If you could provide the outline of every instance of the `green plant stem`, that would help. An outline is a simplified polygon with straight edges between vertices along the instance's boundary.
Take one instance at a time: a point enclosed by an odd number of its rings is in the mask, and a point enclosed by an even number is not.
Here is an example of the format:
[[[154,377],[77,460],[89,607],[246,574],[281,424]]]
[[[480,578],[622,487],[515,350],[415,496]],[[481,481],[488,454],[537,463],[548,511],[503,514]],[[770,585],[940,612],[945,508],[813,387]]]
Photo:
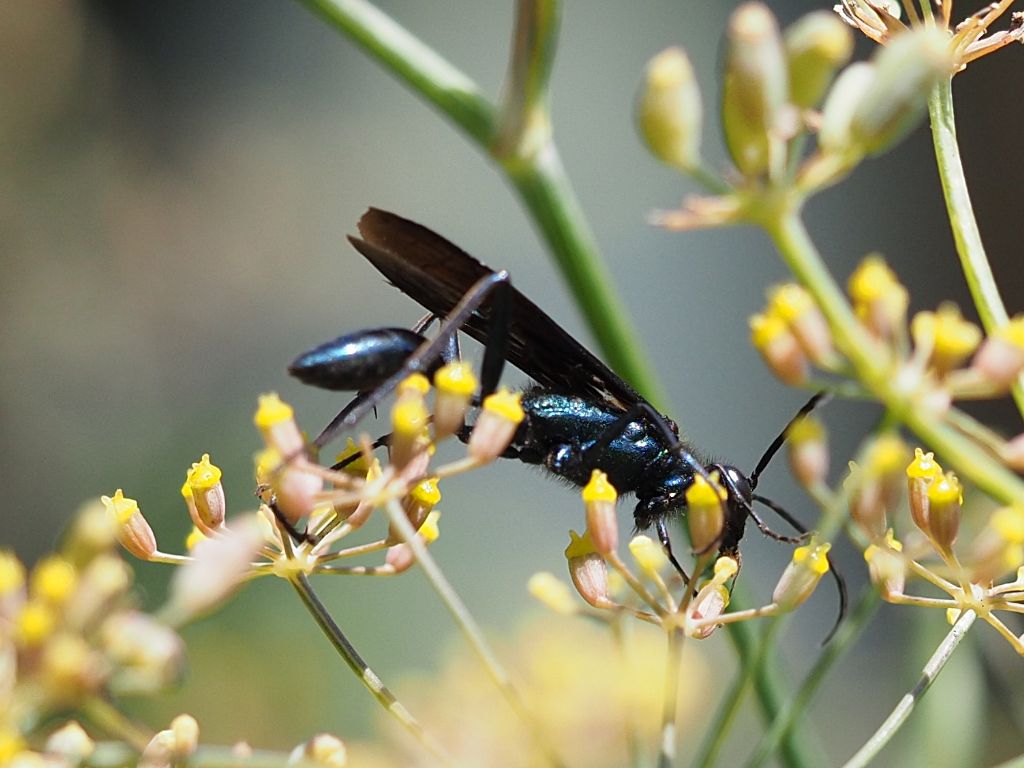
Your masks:
[[[959,473],[994,498],[1004,503],[1024,502],[1024,484],[1019,477],[994,461],[985,451],[916,401],[915,393],[901,390],[899,381],[877,343],[857,321],[850,306],[825,266],[796,211],[789,211],[765,223],[765,227],[790,269],[814,296],[829,322],[838,346],[851,362],[861,383],[887,408],[891,415],[916,433],[925,444],[957,468]]]
[[[300,572],[288,579],[304,604],[342,658],[373,696],[425,750],[445,765],[452,765],[451,759],[440,745],[408,711],[364,660],[342,631],[314,591],[307,577]]]
[[[895,734],[909,716],[917,702],[923,696],[967,633],[977,617],[974,611],[968,610],[963,612],[946,637],[926,664],[917,683],[900,701],[876,732],[844,766],[844,768],[862,768],[874,759]]]
[[[952,92],[952,78],[934,87],[929,97],[928,104],[933,141],[938,169],[954,240],[966,281],[983,326],[989,334],[1007,322],[1008,316],[986,254],[971,202],[957,140]],[[1012,391],[1018,410],[1024,415],[1024,389],[1019,378]]]
[[[853,612],[819,657],[795,695],[783,705],[778,716],[759,741],[751,757],[746,764],[746,768],[756,768],[762,765],[779,747],[786,735],[800,720],[827,674],[868,624],[882,602],[878,594],[873,588],[866,588]]]
[[[393,500],[384,505],[389,521],[404,543],[410,547],[417,562],[434,590],[439,596],[458,627],[496,686],[505,698],[511,708],[529,730],[537,746],[543,754],[548,765],[561,767],[564,763],[548,738],[543,725],[526,704],[510,677],[488,644],[481,629],[466,606],[448,581],[416,532],[397,500]]]
[[[715,725],[711,728],[694,764],[703,768],[708,768],[715,765],[744,697],[753,684],[768,722],[773,722],[781,711],[783,702],[789,695],[783,691],[779,676],[774,665],[768,663],[775,651],[775,642],[786,623],[783,618],[773,617],[758,641],[754,639],[754,631],[748,627],[745,634],[729,633],[732,638],[740,637],[753,646],[746,651],[748,660],[725,696],[715,717]],[[782,740],[781,760],[785,766],[812,766],[821,764],[810,757],[808,745],[791,730]],[[732,627],[745,626],[742,621]],[[763,674],[770,669],[775,672]]]
[[[684,636],[681,630],[673,628],[667,632],[667,660],[662,712],[660,748],[657,761],[658,768],[670,768],[675,764],[677,751],[676,742],[677,737],[676,728],[681,661]],[[694,573],[700,573],[695,569]]]
[[[774,640],[785,622],[773,616],[769,621],[753,659],[742,669],[721,704],[714,720],[714,726],[709,730],[695,764],[701,768],[709,768],[715,764],[733,723],[747,692],[755,681],[759,669],[765,666],[765,662],[774,650]],[[799,762],[791,763],[787,756],[787,764],[812,765],[814,763],[805,763],[802,756],[798,756]],[[781,700],[775,702],[774,711],[778,712],[781,705]]]
[[[520,143],[530,151],[497,158],[536,223],[600,347],[611,365],[656,405],[666,402],[648,363],[599,254],[594,237],[563,170],[553,141]],[[438,109],[490,156],[499,145],[499,123],[496,107],[483,96],[474,82],[418,39],[365,0],[302,0],[302,2],[355,42],[396,77]],[[538,125],[536,108],[528,125]],[[538,40],[550,46],[552,38],[541,36]]]
[[[777,718],[784,701],[791,696],[779,664],[758,662],[759,658],[769,650],[764,644],[764,635],[759,634],[751,622],[737,622],[726,625],[726,631],[742,664],[742,676],[750,671],[759,708],[766,723],[771,723]],[[793,768],[798,768],[816,765],[810,754],[811,750],[798,725],[784,736],[781,751],[784,764]],[[734,586],[730,609],[736,611],[743,611],[752,603],[740,586]],[[728,711],[724,704],[717,714],[713,729],[717,732],[726,730],[728,726],[718,721]],[[735,685],[730,693],[742,694]]]

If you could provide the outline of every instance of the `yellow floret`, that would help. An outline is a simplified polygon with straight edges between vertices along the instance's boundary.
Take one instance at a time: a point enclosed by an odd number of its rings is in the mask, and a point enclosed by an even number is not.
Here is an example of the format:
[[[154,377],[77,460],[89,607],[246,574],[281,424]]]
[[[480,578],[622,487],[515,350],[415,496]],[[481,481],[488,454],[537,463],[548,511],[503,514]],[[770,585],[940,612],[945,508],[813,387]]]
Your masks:
[[[521,405],[521,393],[514,393],[502,387],[496,392],[488,396],[484,401],[483,406],[484,410],[497,414],[510,422],[518,424],[522,421],[525,415]]]
[[[713,485],[708,483],[702,475],[696,475],[693,481],[684,494],[689,507],[704,507],[719,506],[721,501],[728,498],[726,490],[719,485],[719,477],[717,471],[711,474]]]
[[[938,462],[934,460],[934,454],[931,452],[925,453],[919,446],[915,450],[915,458],[907,468],[906,472],[908,476],[913,479],[932,479],[938,476],[943,472]]]
[[[269,393],[258,397],[258,407],[254,419],[255,425],[261,429],[269,428],[281,422],[292,420],[294,413],[292,407],[280,399],[277,393]]]
[[[222,474],[220,468],[210,462],[210,455],[207,453],[202,455],[201,461],[193,464],[187,475],[187,481],[189,486],[193,489],[206,490],[214,487],[221,482]]]
[[[592,473],[591,479],[582,491],[582,498],[585,504],[600,501],[611,502],[617,501],[617,492],[613,485],[609,482],[607,475],[603,472],[595,469]]]
[[[402,381],[397,387],[396,392],[400,395],[408,393],[418,393],[425,396],[430,390],[430,382],[422,373],[413,373]]]
[[[410,493],[411,497],[417,502],[425,506],[434,507],[441,499],[441,494],[439,490],[437,478],[427,478],[415,486]]]
[[[445,365],[438,370],[434,378],[434,383],[439,391],[469,397],[477,390],[477,380],[471,367],[468,363],[457,361]]]

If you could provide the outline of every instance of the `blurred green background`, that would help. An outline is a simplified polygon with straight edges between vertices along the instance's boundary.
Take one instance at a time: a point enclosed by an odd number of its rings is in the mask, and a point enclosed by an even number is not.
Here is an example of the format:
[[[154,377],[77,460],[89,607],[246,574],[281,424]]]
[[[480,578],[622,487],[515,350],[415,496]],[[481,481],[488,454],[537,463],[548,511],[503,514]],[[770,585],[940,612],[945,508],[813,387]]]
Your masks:
[[[1,542],[31,561],[50,546],[80,502],[120,487],[140,502],[165,549],[178,550],[189,525],[177,492],[188,464],[207,451],[224,470],[229,502],[236,512],[252,508],[252,454],[260,446],[251,418],[257,394],[278,389],[310,432],[320,428],[344,400],[302,387],[285,375],[287,362],[310,346],[358,326],[412,324],[420,310],[389,287],[343,241],[368,204],[391,209],[439,231],[492,266],[509,268],[523,292],[586,341],[579,317],[514,195],[488,162],[437,115],[303,7],[285,0],[153,3],[34,1],[7,4],[0,28],[0,426],[7,505]],[[673,415],[702,449],[748,468],[805,397],[772,379],[748,344],[747,317],[762,306],[765,287],[786,274],[765,238],[747,229],[671,235],[645,225],[647,212],[676,204],[693,187],[646,155],[636,136],[630,109],[647,58],[672,43],[688,48],[708,103],[707,155],[718,168],[725,163],[714,123],[721,32],[736,2],[674,1],[639,3],[566,1],[552,88],[555,133],[568,170],[625,300],[671,397]],[[192,671],[181,691],[135,710],[158,726],[183,709],[198,716],[208,740],[283,747],[322,729],[355,739],[383,730],[363,689],[336,659],[285,585],[268,580],[250,586],[226,611],[186,630]],[[492,637],[510,636],[534,608],[524,589],[528,576],[541,568],[561,573],[567,528],[582,526],[577,494],[511,462],[445,484],[443,535],[432,551]],[[922,131],[810,205],[810,227],[842,280],[866,251],[883,251],[912,292],[915,310],[966,298],[936,181],[929,135]],[[1021,311],[1021,51],[1012,49],[972,65],[955,86],[967,172],[986,241],[1010,311]],[[325,601],[375,668],[399,690],[408,674],[431,675],[458,640],[439,603],[416,572],[396,580],[318,579]],[[822,690],[812,714],[837,759],[858,746],[912,681],[943,627],[920,628],[908,610],[882,609],[866,636]],[[499,93],[514,5],[493,0],[438,3],[393,0],[379,5],[476,80],[487,94]],[[996,674],[1020,691],[1022,662],[979,626],[980,654],[964,653],[962,681],[937,684],[933,700],[954,695],[929,742],[942,753],[946,741],[977,746],[980,761],[1020,750],[1020,701],[993,700],[975,710],[989,730],[963,715],[964,701]],[[784,663],[798,677],[816,655],[835,611],[834,593],[825,588],[794,620],[784,642]],[[870,406],[836,403],[824,415],[832,430],[837,474],[876,413]],[[755,534],[746,540],[744,579],[752,590],[773,583],[789,552]],[[712,706],[734,669],[728,642],[719,635],[700,646],[720,686],[698,692]],[[764,491],[807,520],[814,512],[779,467],[765,478]],[[158,606],[169,572],[142,564],[137,569],[146,605]],[[841,544],[838,559],[855,588],[863,579],[860,555]],[[827,3],[771,2],[783,23]],[[741,756],[760,728],[749,712],[731,747]],[[1007,433],[1021,430],[1010,410],[995,406],[983,414]]]

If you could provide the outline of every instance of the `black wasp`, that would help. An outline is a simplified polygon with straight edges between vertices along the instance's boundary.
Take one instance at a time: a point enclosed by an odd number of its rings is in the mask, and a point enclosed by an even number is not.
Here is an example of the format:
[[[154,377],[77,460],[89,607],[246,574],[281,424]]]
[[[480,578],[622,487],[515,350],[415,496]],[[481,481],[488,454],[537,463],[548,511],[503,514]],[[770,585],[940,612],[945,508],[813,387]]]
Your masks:
[[[375,328],[348,334],[313,349],[294,361],[288,371],[305,383],[333,390],[354,390],[360,393],[313,442],[318,449],[342,430],[351,428],[412,372],[430,373],[459,355],[458,332],[464,332],[485,346],[481,374],[481,399],[495,390],[506,359],[536,382],[521,395],[525,418],[505,456],[543,467],[552,474],[583,487],[596,467],[604,471],[620,493],[633,493],[638,500],[633,515],[637,530],[653,528],[675,568],[683,572],[672,551],[666,522],[685,513],[685,491],[697,477],[716,471],[727,492],[725,524],[719,545],[720,553],[736,557],[748,517],[769,536],[792,543],[803,539],[774,534],[752,508],[755,501],[767,505],[803,535],[807,530],[782,508],[755,492],[760,474],[784,442],[786,431],[776,437],[749,476],[734,466],[701,460],[693,449],[680,439],[677,425],[654,408],[645,399],[513,286],[506,271],[495,272],[429,229],[391,213],[371,208],[358,223],[361,238],[349,237],[350,242],[389,281],[430,313],[413,328]],[[805,416],[822,399],[819,393],[804,406],[786,428]],[[432,339],[422,335],[433,320],[442,321],[440,331]],[[387,435],[376,443],[387,444]]]

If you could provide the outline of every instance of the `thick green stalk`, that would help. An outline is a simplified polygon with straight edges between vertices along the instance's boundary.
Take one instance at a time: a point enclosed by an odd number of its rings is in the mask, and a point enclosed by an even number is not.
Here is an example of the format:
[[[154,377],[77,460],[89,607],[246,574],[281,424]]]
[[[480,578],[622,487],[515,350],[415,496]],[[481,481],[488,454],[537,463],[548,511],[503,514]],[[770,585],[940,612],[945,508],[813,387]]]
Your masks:
[[[957,141],[952,93],[952,79],[948,79],[934,88],[929,96],[928,105],[936,160],[954,240],[966,281],[983,326],[990,333],[1007,322],[1008,316],[986,254],[977,222],[975,218]],[[1024,414],[1024,387],[1019,379],[1013,388],[1013,395],[1019,410]]]
[[[598,251],[596,241],[564,173],[553,143],[545,142],[529,154],[497,157],[543,236],[600,347],[612,367],[658,405],[665,401]],[[366,0],[301,0],[356,43],[406,85],[438,109],[493,158],[498,149],[500,129],[496,107],[482,95],[475,82]],[[532,126],[543,125],[547,116],[534,108],[528,122]],[[543,92],[535,78],[525,80],[535,92]],[[540,36],[537,41],[551,46],[551,37]],[[544,74],[544,66],[531,70],[535,74]],[[551,14],[541,14],[542,21]]]
[[[829,322],[838,346],[851,362],[861,383],[886,407],[893,417],[915,432],[927,447],[955,466],[961,475],[998,501],[1008,503],[1024,501],[1024,482],[938,416],[915,402],[914,393],[901,390],[898,378],[893,376],[885,354],[881,354],[877,343],[857,321],[849,304],[827,269],[796,211],[789,211],[766,223],[766,228],[787,265],[814,296]]]

